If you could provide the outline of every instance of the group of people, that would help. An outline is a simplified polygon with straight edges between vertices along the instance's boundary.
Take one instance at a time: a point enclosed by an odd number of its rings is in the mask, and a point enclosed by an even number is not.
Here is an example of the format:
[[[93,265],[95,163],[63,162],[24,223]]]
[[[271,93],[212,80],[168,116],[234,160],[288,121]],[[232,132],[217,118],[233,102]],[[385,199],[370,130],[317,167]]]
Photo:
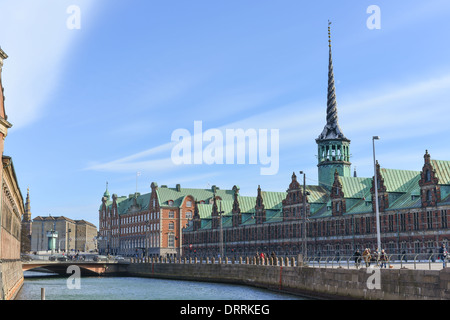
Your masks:
[[[361,264],[361,260],[363,260],[365,264],[366,267],[370,267],[371,263],[373,263],[381,268],[386,268],[386,265],[389,259],[388,255],[387,254],[383,248],[380,253],[378,249],[378,248],[372,253],[370,249],[369,248],[365,248],[363,252],[364,253],[361,253],[358,248],[354,254],[354,259],[356,268],[359,268]]]
[[[262,252],[261,253],[257,252],[256,253],[256,258],[263,260],[266,258],[272,258],[274,260],[276,259],[276,255],[274,251],[273,250],[270,256],[269,255]]]
[[[371,263],[374,263],[381,268],[386,268],[386,264],[389,260],[389,256],[387,254],[384,249],[379,252],[378,248],[372,253],[369,248],[365,248],[362,253],[357,249],[353,257],[354,257],[355,267],[359,268],[363,259],[366,267],[370,267]],[[448,257],[448,252],[444,243],[440,248],[438,257],[442,260],[443,268],[446,268]],[[402,259],[406,260],[406,252],[402,252]]]

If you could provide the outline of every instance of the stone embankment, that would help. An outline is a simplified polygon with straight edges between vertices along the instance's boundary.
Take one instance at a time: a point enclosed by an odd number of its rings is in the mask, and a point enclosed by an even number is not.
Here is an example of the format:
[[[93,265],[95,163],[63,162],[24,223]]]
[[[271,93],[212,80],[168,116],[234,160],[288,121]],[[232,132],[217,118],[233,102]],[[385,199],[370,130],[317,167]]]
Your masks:
[[[131,276],[227,283],[247,285],[312,297],[330,299],[364,299],[419,300],[428,299],[433,300],[450,299],[450,269],[434,270],[382,269],[377,267],[356,269],[303,267],[294,260],[284,259],[263,263],[254,259],[240,259],[235,261],[207,259],[199,260],[179,260],[171,261],[164,259],[145,259],[141,260],[134,260],[128,265],[127,273]]]

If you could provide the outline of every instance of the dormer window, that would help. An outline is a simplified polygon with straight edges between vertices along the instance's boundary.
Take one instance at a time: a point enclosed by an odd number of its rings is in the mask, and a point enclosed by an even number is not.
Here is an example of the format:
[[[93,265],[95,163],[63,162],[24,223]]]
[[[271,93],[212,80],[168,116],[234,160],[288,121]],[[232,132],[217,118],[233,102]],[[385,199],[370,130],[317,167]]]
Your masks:
[[[432,201],[432,197],[431,190],[427,190],[426,195],[427,202],[428,201]]]
[[[425,178],[425,182],[430,182],[431,180],[431,175],[430,170],[426,170]]]
[[[168,203],[169,206],[173,206],[174,201],[173,200],[169,200]]]

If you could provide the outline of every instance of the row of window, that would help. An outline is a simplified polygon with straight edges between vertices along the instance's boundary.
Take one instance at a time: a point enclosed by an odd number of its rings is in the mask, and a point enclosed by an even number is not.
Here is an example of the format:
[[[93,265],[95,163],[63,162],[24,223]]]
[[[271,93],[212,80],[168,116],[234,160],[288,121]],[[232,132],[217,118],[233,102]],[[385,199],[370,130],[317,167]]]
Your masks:
[[[188,200],[187,202],[186,200],[186,207],[190,207],[188,208],[192,207],[192,201]],[[173,200],[169,200],[168,203],[169,206],[173,206],[174,202]],[[153,206],[155,206],[156,202],[155,204],[155,200],[153,200]]]
[[[148,248],[159,247],[160,245],[160,237],[157,235],[151,235],[148,237],[135,239],[116,241],[114,241],[118,239],[112,239],[110,244],[111,248],[129,249],[142,248]]]
[[[425,213],[415,212],[411,214],[403,213],[384,215],[381,218],[382,232],[406,231],[409,224],[413,230],[430,230],[448,227],[448,217],[447,210],[439,210],[437,211],[429,211]],[[375,233],[376,222],[374,216],[356,218],[352,217],[344,219],[307,222],[307,233],[308,237],[314,237],[338,235],[367,234]],[[302,237],[302,222],[295,223],[257,226],[249,227],[241,227],[223,230],[224,240],[233,241],[245,241],[265,239],[273,239],[275,240]],[[219,230],[214,230],[210,231],[199,231],[186,234],[185,239],[191,243],[214,242],[219,241]]]
[[[185,211],[185,219],[192,219],[193,215],[191,211],[187,211],[186,213]],[[169,219],[174,219],[175,217],[175,211],[169,211],[168,216]]]

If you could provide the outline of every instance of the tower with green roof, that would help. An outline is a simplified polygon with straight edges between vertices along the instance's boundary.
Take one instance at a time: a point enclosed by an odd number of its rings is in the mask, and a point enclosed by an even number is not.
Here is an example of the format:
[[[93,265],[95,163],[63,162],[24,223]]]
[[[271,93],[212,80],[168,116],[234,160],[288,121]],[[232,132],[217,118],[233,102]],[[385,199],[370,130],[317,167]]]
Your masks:
[[[349,150],[350,140],[345,137],[338,123],[337,107],[332,59],[330,21],[328,28],[329,40],[329,59],[327,107],[327,122],[322,132],[316,140],[318,147],[318,175],[319,185],[330,190],[334,181],[334,175],[337,170],[339,176],[347,177],[351,177],[351,171],[350,154]]]
[[[105,196],[107,202],[108,201],[110,200],[110,194],[108,190],[108,182],[106,182],[106,189],[103,196],[104,198]]]

